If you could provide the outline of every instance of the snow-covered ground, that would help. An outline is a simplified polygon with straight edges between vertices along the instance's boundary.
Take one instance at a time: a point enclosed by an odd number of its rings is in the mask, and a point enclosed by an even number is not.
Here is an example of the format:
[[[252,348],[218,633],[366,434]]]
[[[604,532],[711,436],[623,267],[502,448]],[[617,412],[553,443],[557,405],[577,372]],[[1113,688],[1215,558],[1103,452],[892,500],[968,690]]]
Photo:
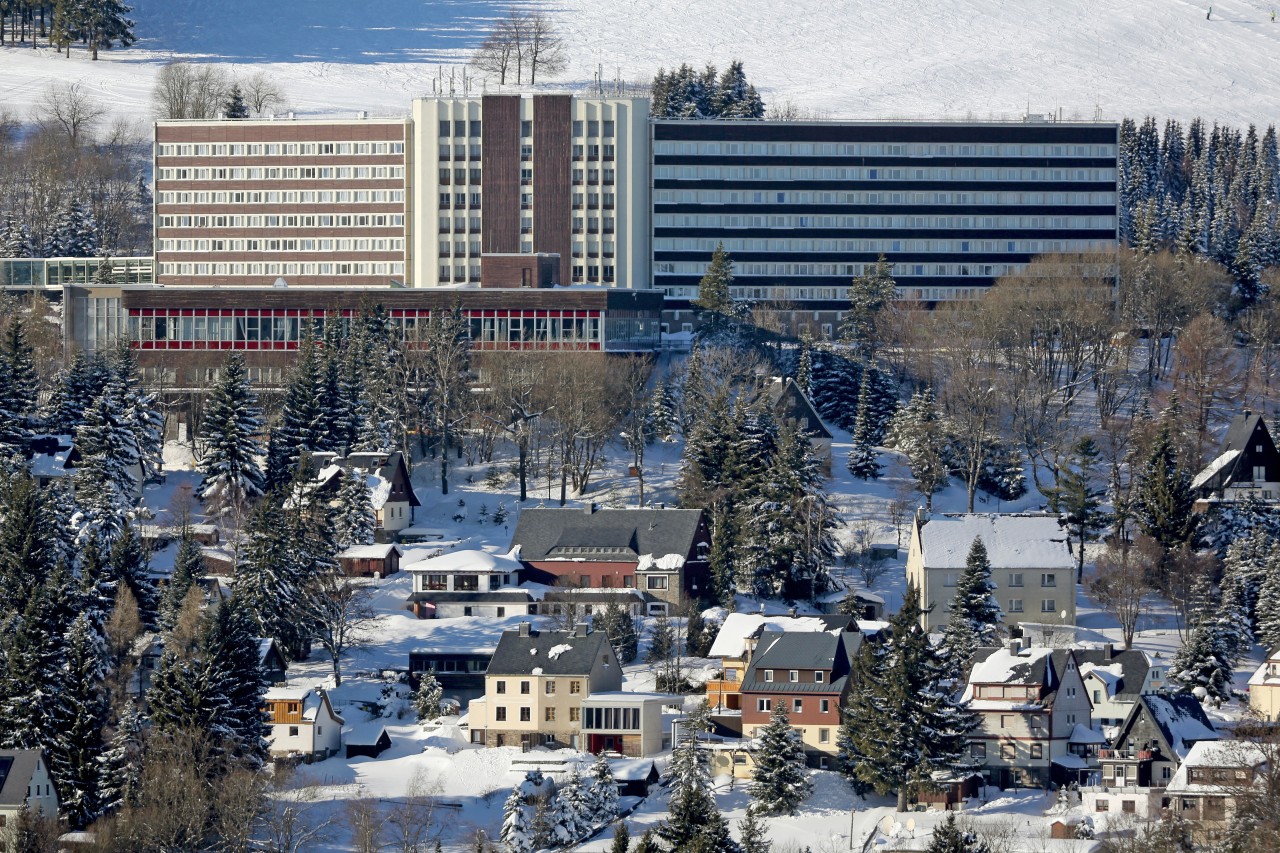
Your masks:
[[[660,66],[741,60],[769,103],[793,102],[847,118],[928,117],[1017,118],[1027,111],[1087,119],[1146,115],[1266,124],[1280,112],[1280,90],[1275,86],[1272,58],[1280,44],[1280,24],[1270,21],[1272,4],[1263,0],[1215,0],[1211,19],[1201,0],[1126,0],[1122,2],[1011,0],[884,0],[869,4],[840,0],[703,0],[692,9],[681,0],[525,0],[551,14],[568,43],[569,69],[553,86],[584,91],[600,72],[604,80],[647,81]],[[243,72],[259,62],[286,91],[299,113],[369,111],[373,114],[407,114],[411,97],[433,92],[433,78],[455,71],[458,92],[464,59],[505,4],[492,0],[344,2],[340,0],[218,0],[134,0],[140,44],[92,63],[81,49],[68,59],[44,48],[0,48],[0,103],[23,115],[51,80],[81,80],[120,116],[149,120],[149,94],[159,65],[174,58],[227,62]]]

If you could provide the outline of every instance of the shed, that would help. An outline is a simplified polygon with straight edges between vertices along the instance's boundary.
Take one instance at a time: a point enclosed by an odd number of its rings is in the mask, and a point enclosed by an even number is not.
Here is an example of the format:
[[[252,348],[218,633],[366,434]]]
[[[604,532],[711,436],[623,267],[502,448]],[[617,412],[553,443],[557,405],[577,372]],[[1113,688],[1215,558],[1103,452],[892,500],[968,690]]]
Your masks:
[[[952,773],[941,771],[934,774],[930,786],[919,791],[916,796],[916,803],[926,804],[930,808],[949,810],[963,806],[965,800],[979,796],[984,782],[983,774],[976,772],[966,773],[962,772]]]
[[[385,727],[378,727],[377,729],[369,728],[359,733],[353,732],[346,735],[345,740],[346,758],[361,757],[367,757],[376,758],[393,744]]]
[[[618,786],[618,791],[621,796],[646,797],[652,786],[658,783],[660,777],[653,759],[609,758],[608,762],[613,776]]]
[[[349,576],[370,577],[374,576],[385,577],[398,572],[400,567],[401,550],[394,544],[376,544],[372,545],[354,545],[336,555],[343,572]]]

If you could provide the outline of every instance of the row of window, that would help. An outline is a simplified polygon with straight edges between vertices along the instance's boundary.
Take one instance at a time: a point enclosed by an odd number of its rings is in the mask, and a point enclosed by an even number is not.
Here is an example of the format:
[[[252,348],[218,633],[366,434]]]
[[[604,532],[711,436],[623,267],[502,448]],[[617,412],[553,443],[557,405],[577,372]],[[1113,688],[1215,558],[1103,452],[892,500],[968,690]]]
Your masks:
[[[937,215],[751,215],[709,213],[689,214],[659,213],[654,216],[654,228],[684,227],[689,228],[857,228],[1002,229],[1092,229],[1113,230],[1116,226],[1116,216],[1044,216],[1022,215],[978,216]]]
[[[1003,761],[1015,761],[1018,757],[1018,742],[1005,741],[1000,743],[1000,756]],[[970,743],[970,750],[971,758],[977,762],[985,761],[987,757],[987,743],[979,741]],[[1026,757],[1033,759],[1044,759],[1044,743],[1032,742],[1027,745]]]
[[[1112,192],[1030,192],[1008,191],[977,192],[855,191],[838,192],[826,191],[765,191],[656,189],[653,194],[654,204],[839,204],[860,205],[877,204],[940,205],[1116,205],[1116,194]]]
[[[664,237],[653,240],[654,252],[685,251],[701,252],[709,256],[721,242],[726,251],[735,255],[748,252],[786,253],[797,252],[886,253],[892,262],[894,253],[958,253],[962,252],[1031,254],[1082,251],[1095,247],[1096,242],[1085,240],[1046,240],[894,239],[875,238],[839,239],[732,238],[723,240],[708,238],[679,238]]]
[[[310,228],[321,227],[404,227],[404,215],[391,213],[369,213],[363,214],[346,213],[342,214],[226,214],[176,215],[170,214],[159,216],[158,220],[160,228],[199,228],[220,227],[235,228],[292,227]]]
[[[774,681],[774,675],[775,671],[772,669],[763,669],[763,681],[767,683]],[[815,670],[813,674],[814,683],[824,683],[825,679],[825,672],[821,670]],[[791,683],[799,683],[799,670],[788,670],[788,681]]]
[[[804,698],[786,698],[777,700],[787,702],[792,714],[797,715],[804,711]],[[770,698],[757,698],[757,712],[768,713],[772,711],[774,699]],[[831,699],[822,698],[818,700],[820,713],[826,714],[831,712]]]
[[[573,160],[613,160],[615,156],[615,147],[612,143],[600,144],[590,143],[592,144],[574,144],[571,151]]]
[[[957,156],[1002,157],[1114,157],[1118,151],[1115,144],[1073,144],[963,143],[818,142],[684,142],[659,140],[654,143],[654,155],[804,156]]]
[[[640,708],[607,708],[587,707],[585,711],[585,718],[582,728],[586,730],[629,730],[638,731],[640,727]]]
[[[439,136],[442,142],[448,137],[463,137],[482,138],[482,120],[442,119],[438,121]],[[589,136],[600,137],[602,129],[605,137],[615,136],[615,122],[611,120],[574,120],[572,124],[572,134],[576,137]],[[521,138],[531,139],[533,135],[533,120],[521,120],[520,125]]]
[[[163,239],[157,242],[161,252],[256,251],[307,251],[330,252],[353,251],[404,251],[404,238],[360,238],[284,239]]]
[[[156,170],[158,180],[285,180],[318,179],[402,179],[405,175],[405,168],[401,166],[314,166],[268,167],[259,166],[162,168]]]
[[[1008,580],[1007,586],[1018,588],[1025,586],[1025,573],[1019,572],[1013,572],[1007,574]],[[1040,574],[1040,587],[1045,588],[1057,587],[1057,573],[1045,572]],[[944,586],[953,587],[957,585],[958,572],[947,572],[944,576]]]
[[[544,691],[546,696],[555,695],[557,691],[557,679],[547,679],[544,683]],[[578,680],[569,680],[568,685],[568,692],[572,695],[580,694],[582,690],[582,682]],[[520,680],[519,685],[519,693],[528,696],[531,692],[531,682],[527,680]],[[506,680],[495,680],[495,693],[505,695],[507,684]]]
[[[482,196],[481,192],[459,193],[440,192],[439,196],[438,209],[447,210],[451,208],[462,209],[469,207],[473,209],[479,209],[482,204]]]
[[[272,191],[239,190],[235,191],[169,191],[158,193],[159,204],[289,204],[312,203],[374,203],[403,202],[405,197],[404,190],[292,190]]]
[[[259,262],[215,263],[172,262],[159,264],[161,275],[254,275],[273,276],[306,275],[363,275],[400,276],[404,275],[404,264],[400,262],[328,262],[324,263],[300,262],[279,263]]]
[[[342,155],[346,154],[369,155],[404,154],[404,142],[389,141],[385,142],[294,142],[272,143],[165,143],[157,146],[157,156],[288,156],[311,155]]]
[[[773,276],[782,277],[805,276],[855,276],[874,268],[874,264],[737,262],[733,267],[737,276]],[[973,277],[1001,277],[1017,267],[1009,264],[934,264],[896,264],[893,271],[894,279],[904,279],[917,276]],[[659,262],[654,265],[655,275],[669,274],[702,276],[707,270],[707,262],[689,262]],[[751,298],[767,298],[762,295]]]
[[[1003,181],[1016,182],[1039,181],[1068,182],[1116,182],[1115,168],[1070,168],[954,167],[944,166],[922,167],[878,167],[864,166],[809,168],[779,166],[655,165],[652,176],[656,180],[730,180],[753,181],[838,180],[855,181]]]
[[[498,722],[504,722],[508,720],[507,707],[497,705],[494,709],[494,719]],[[557,708],[547,706],[544,710],[544,722],[555,722],[557,717]],[[522,722],[531,722],[531,707],[519,707],[518,712],[518,719]],[[569,722],[579,722],[581,709],[577,707],[568,708]]]

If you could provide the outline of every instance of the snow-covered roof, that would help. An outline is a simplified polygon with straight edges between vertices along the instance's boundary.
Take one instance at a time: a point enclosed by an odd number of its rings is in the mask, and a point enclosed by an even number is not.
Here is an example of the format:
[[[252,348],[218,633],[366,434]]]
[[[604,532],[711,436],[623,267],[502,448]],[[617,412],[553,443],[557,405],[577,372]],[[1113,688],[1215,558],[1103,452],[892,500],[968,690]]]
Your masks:
[[[1084,759],[1077,755],[1069,753],[1051,758],[1051,763],[1070,769],[1084,769],[1088,766]]]
[[[1220,736],[1209,721],[1197,699],[1189,694],[1160,695],[1156,694],[1143,694],[1140,698],[1141,702],[1149,711],[1153,720],[1160,729],[1170,748],[1179,759],[1185,759],[1197,743],[1220,740]]]
[[[1190,750],[1166,787],[1166,793],[1211,793],[1222,794],[1231,788],[1240,785],[1240,781],[1233,778],[1224,780],[1222,784],[1190,782],[1188,770],[1194,768],[1254,768],[1268,761],[1265,752],[1257,743],[1233,740],[1228,741],[1202,741],[1195,744]]]
[[[730,613],[725,618],[708,653],[708,657],[741,658],[745,653],[748,639],[764,630],[780,632],[825,632],[845,627],[850,623],[850,616],[808,616],[804,617],[772,616],[760,614]]]
[[[1039,684],[1044,671],[1043,667],[1036,665],[1053,653],[1051,648],[1034,647],[1013,652],[1006,648],[996,649],[985,659],[975,665],[968,680],[972,684]]]
[[[1101,744],[1105,744],[1107,741],[1106,737],[1101,733],[1080,723],[1076,723],[1069,738],[1069,743],[1081,743],[1086,744],[1090,743]]]
[[[1103,666],[1090,663],[1085,663],[1080,665],[1079,669],[1082,679],[1092,675],[1104,684],[1108,698],[1114,697],[1117,686],[1123,677],[1122,667],[1115,665]]]
[[[1067,534],[1060,525],[1058,516],[1039,514],[961,514],[936,516],[921,526],[920,533],[924,565],[927,569],[963,569],[974,539],[982,536],[992,568],[1069,569],[1075,566],[1068,543]]]
[[[1251,687],[1265,686],[1270,687],[1280,687],[1280,667],[1277,667],[1274,653],[1269,659],[1263,662],[1251,676],[1248,683]]]
[[[653,571],[677,571],[685,565],[685,556],[674,553],[670,553],[655,558],[652,554],[644,554],[640,556],[636,569],[638,572]]]
[[[405,571],[444,574],[456,572],[509,574],[518,572],[523,567],[518,558],[519,551],[518,547],[505,554],[496,554],[476,549],[468,549],[453,551],[412,563],[402,567]]]
[[[313,692],[310,688],[297,686],[282,685],[269,688],[264,695],[265,701],[303,701],[307,696]]]
[[[637,702],[644,703],[657,701],[675,704],[682,703],[683,696],[676,694],[634,692],[624,691],[603,691],[601,692],[594,692],[582,700],[582,704],[606,704],[622,702]]]
[[[1241,453],[1241,449],[1232,449],[1224,452],[1213,460],[1199,473],[1193,479],[1191,483],[1191,489],[1198,489],[1209,482],[1225,469],[1232,464]]]
[[[338,558],[355,559],[386,559],[393,552],[402,553],[395,544],[372,544],[370,545],[355,545],[349,547],[338,554]]]

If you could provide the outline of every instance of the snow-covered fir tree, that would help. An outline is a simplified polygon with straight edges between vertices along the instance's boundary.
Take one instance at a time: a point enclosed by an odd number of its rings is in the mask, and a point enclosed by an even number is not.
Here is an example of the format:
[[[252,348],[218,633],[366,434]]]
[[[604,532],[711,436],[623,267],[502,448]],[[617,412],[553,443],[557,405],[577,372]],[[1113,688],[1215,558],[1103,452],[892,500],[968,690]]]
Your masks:
[[[903,607],[890,618],[885,644],[863,644],[856,661],[856,681],[841,728],[839,744],[844,770],[859,791],[866,787],[884,795],[896,791],[898,811],[905,811],[911,796],[937,770],[949,770],[960,764],[967,748],[966,736],[977,724],[976,716],[947,690],[947,667],[920,626],[921,612],[916,589],[909,583]]]
[[[812,399],[813,365],[813,341],[810,335],[806,332],[801,335],[801,346],[797,361],[795,376],[795,383],[803,393]]]
[[[65,660],[62,671],[56,741],[49,745],[48,762],[58,790],[60,810],[74,828],[83,828],[103,812],[101,799],[102,769],[99,759],[103,749],[103,731],[109,719],[110,705],[105,683],[108,669],[107,651],[103,637],[88,615],[82,613],[72,623],[66,638]]]
[[[511,792],[504,804],[503,821],[500,836],[504,853],[533,853],[535,848],[532,823],[529,812],[517,786]]]
[[[262,411],[251,389],[243,357],[235,352],[224,361],[218,380],[208,397],[200,432],[201,451],[198,465],[203,478],[197,496],[217,509],[231,509],[242,506],[244,502],[261,496],[265,489],[265,479],[259,460],[264,451],[259,439],[262,429]]]
[[[707,269],[699,283],[698,297],[693,302],[694,306],[702,310],[708,323],[724,322],[733,312],[733,300],[731,289],[734,279],[732,260],[722,242],[717,244]]]
[[[80,511],[76,522],[81,542],[94,537],[108,549],[122,533],[124,518],[136,503],[138,482],[136,478],[136,445],[128,426],[123,419],[123,405],[114,386],[108,385],[90,406],[76,434],[76,444],[81,454],[81,461],[75,472],[75,489]]]
[[[249,110],[246,104],[242,88],[238,84],[233,84],[224,101],[222,108],[223,116],[228,119],[244,119],[249,117]]]
[[[657,835],[673,850],[695,849],[695,845],[707,845],[704,849],[716,850],[722,853],[738,853],[738,847],[730,835],[727,823],[719,811],[709,789],[710,783],[704,759],[697,744],[697,737],[706,730],[708,715],[705,700],[697,709],[689,714],[681,731],[679,742],[673,751],[668,773],[671,778],[668,818],[657,830]]]
[[[1217,620],[1207,620],[1192,630],[1173,658],[1168,671],[1169,682],[1196,696],[1200,701],[1217,707],[1231,698],[1232,669],[1229,663],[1227,646],[1228,642]]]
[[[755,766],[749,791],[754,803],[763,815],[794,815],[812,790],[812,783],[807,776],[805,751],[799,732],[790,725],[787,701],[775,698],[769,722],[759,734]]]
[[[948,812],[946,821],[935,827],[929,845],[926,849],[926,853],[989,853],[989,847],[972,832],[963,830],[957,825],[954,812]]]
[[[73,198],[60,210],[53,224],[53,229],[45,248],[45,257],[71,257],[84,258],[98,256],[100,249],[96,224],[92,215],[82,202],[77,198]]]
[[[115,811],[133,798],[141,782],[144,718],[133,699],[127,699],[122,708],[104,752],[99,757],[99,777],[101,781],[99,792],[99,804],[104,812]]]
[[[127,586],[137,601],[140,617],[145,627],[154,627],[158,621],[159,594],[150,572],[148,555],[144,550],[137,530],[127,518],[122,525],[119,534],[113,543],[107,556],[107,566],[110,578],[118,585]]]
[[[966,558],[966,565],[958,580],[947,623],[944,629],[940,650],[950,667],[952,678],[961,678],[978,647],[996,645],[999,640],[1001,612],[993,594],[995,587],[991,579],[991,567],[984,540],[979,536],[974,539]]]
[[[279,421],[271,431],[268,445],[266,471],[266,485],[268,489],[283,487],[293,479],[303,454],[323,449],[327,433],[325,424],[329,414],[321,409],[323,382],[320,346],[309,331],[299,345],[298,359],[288,378]]]
[[[1280,554],[1272,553],[1265,563],[1265,571],[1255,607],[1258,638],[1267,649],[1273,649],[1280,646]]]
[[[58,374],[45,414],[48,430],[55,434],[74,435],[94,399],[102,393],[111,377],[110,367],[100,355],[78,352],[72,359],[71,364]]]
[[[130,449],[138,467],[138,474],[143,482],[158,474],[162,467],[163,431],[163,417],[155,395],[144,388],[140,379],[135,352],[127,340],[120,339],[113,353],[110,364],[112,375],[110,382],[116,389],[116,395],[122,406],[121,422],[127,429],[132,445]]]
[[[669,619],[664,614],[660,614],[655,620],[650,633],[650,645],[645,662],[653,664],[667,662],[676,652],[675,633]]]
[[[882,253],[872,270],[854,278],[849,289],[850,304],[840,323],[839,334],[841,341],[851,347],[863,363],[869,363],[875,356],[884,333],[882,315],[891,307],[896,294],[896,283],[891,275],[892,265]]]
[[[1160,425],[1155,438],[1135,478],[1132,501],[1132,509],[1139,528],[1166,548],[1171,549],[1194,540],[1201,517],[1192,509],[1195,498],[1190,486],[1191,478],[1180,461],[1169,417],[1165,418]]]
[[[673,442],[680,431],[675,398],[667,382],[661,379],[656,382],[651,400],[650,419],[653,435],[663,442]]]
[[[616,601],[610,601],[604,610],[593,615],[593,627],[603,632],[609,637],[610,643],[621,662],[625,664],[634,662],[638,651],[638,636],[633,618]]]
[[[601,753],[596,759],[591,770],[591,783],[589,787],[587,800],[593,822],[597,825],[606,824],[616,818],[620,812],[618,786],[607,758]]]
[[[619,821],[614,831],[612,842],[609,849],[609,853],[630,853],[630,835],[625,821]]]
[[[5,215],[3,224],[0,228],[0,257],[11,258],[29,258],[37,256],[28,227],[11,212]]]
[[[414,708],[420,723],[424,723],[438,719],[441,715],[441,700],[443,696],[443,689],[438,680],[434,670],[429,670],[420,675],[418,687],[414,694]]]
[[[38,412],[40,381],[35,367],[34,350],[27,337],[25,321],[20,316],[11,319],[4,331],[3,345],[0,351],[0,441],[18,447],[34,432],[38,431],[42,425]]]
[[[864,481],[878,479],[880,472],[880,466],[877,452],[872,439],[869,407],[870,403],[870,387],[868,382],[862,382],[859,391],[857,413],[851,436],[851,447],[847,461],[847,468],[853,476]]]
[[[568,846],[582,839],[594,826],[593,815],[588,813],[583,780],[575,768],[565,782],[554,792],[550,814],[550,819],[553,837],[558,846]]]
[[[333,517],[335,543],[342,549],[357,545],[373,544],[377,520],[371,502],[370,491],[364,474],[360,469],[352,468],[343,474],[336,498],[337,505]]]
[[[741,61],[735,59],[719,77],[715,91],[711,98],[711,109],[718,118],[759,119],[764,118],[765,110],[763,101],[754,87],[747,80]]]
[[[300,625],[297,618],[301,605],[301,584],[306,575],[289,533],[289,520],[280,505],[278,493],[269,493],[258,505],[251,517],[247,533],[247,542],[242,552],[235,579],[235,595],[244,605],[251,619],[256,623],[259,636],[276,638],[283,650],[292,660],[301,657],[306,647],[305,627]]]
[[[906,456],[918,490],[925,498],[926,508],[932,509],[932,495],[945,486],[949,478],[947,460],[947,433],[941,414],[931,389],[926,389],[913,395],[909,403],[894,416],[886,436],[888,445]]]
[[[771,848],[764,821],[760,818],[759,811],[754,805],[750,805],[745,811],[745,815],[739,824],[739,842],[742,853],[769,853]]]
[[[209,674],[206,679],[211,683],[222,685],[225,705],[214,725],[229,732],[232,753],[238,762],[251,768],[261,767],[267,756],[266,723],[264,700],[267,684],[259,655],[259,642],[254,624],[243,606],[233,599],[213,609],[199,649]]]
[[[169,580],[164,587],[159,606],[159,625],[164,630],[171,630],[176,622],[184,601],[188,593],[204,574],[202,550],[189,524],[184,524],[180,531],[177,551],[174,560],[174,568]]]

